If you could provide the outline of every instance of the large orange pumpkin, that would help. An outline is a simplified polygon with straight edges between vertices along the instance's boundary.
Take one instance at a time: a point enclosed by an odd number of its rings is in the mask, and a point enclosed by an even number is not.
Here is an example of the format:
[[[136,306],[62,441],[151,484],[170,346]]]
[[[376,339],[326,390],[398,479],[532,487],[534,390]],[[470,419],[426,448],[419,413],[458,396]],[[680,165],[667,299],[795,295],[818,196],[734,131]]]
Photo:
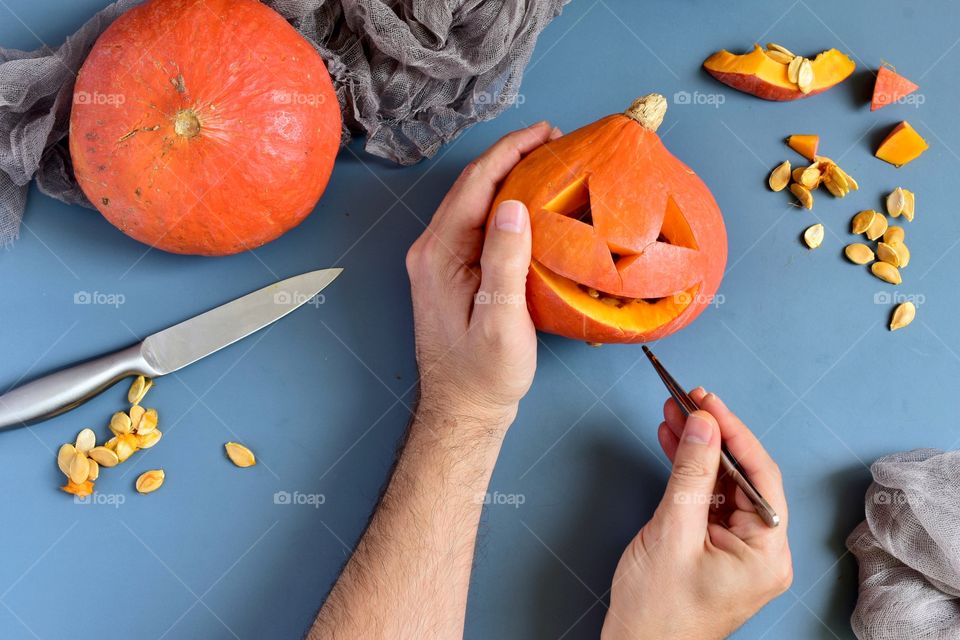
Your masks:
[[[727,254],[726,232],[720,210],[705,183],[664,147],[656,132],[667,110],[664,97],[656,94],[637,99],[625,113],[611,115],[538,148],[518,164],[502,184],[493,206],[511,198],[525,203],[530,213],[533,239],[532,263],[527,282],[528,307],[538,329],[594,343],[641,342],[659,339],[689,324],[713,299],[722,278]]]
[[[316,50],[277,13],[256,0],[152,0],[123,14],[101,35],[78,73],[70,122],[70,148],[76,177],[85,194],[105,217],[126,234],[155,247],[176,253],[223,255],[254,248],[272,240],[299,223],[312,211],[328,182],[339,145],[341,129],[339,106],[326,66]]]

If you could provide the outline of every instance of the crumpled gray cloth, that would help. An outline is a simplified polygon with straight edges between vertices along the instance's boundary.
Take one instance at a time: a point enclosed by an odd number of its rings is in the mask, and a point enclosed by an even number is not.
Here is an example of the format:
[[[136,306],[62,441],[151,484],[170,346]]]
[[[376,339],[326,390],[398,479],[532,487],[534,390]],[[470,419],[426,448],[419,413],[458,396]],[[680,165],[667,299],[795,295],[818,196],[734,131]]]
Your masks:
[[[406,166],[431,155],[477,121],[490,119],[521,100],[518,86],[539,34],[569,0],[265,0],[316,46],[327,62],[344,116],[346,142],[351,132],[366,134],[366,151]],[[0,48],[0,247],[9,243],[18,236],[29,181],[35,176],[40,190],[65,202],[90,206],[74,180],[66,141],[74,77],[99,34],[125,11],[142,0],[121,0],[103,9],[56,50],[45,48],[30,52]]]
[[[933,449],[919,449],[883,457],[870,466],[874,481],[866,493],[866,519],[848,537],[847,546],[859,562],[859,597],[851,622],[859,640],[955,640],[960,638],[960,451],[945,452]]]

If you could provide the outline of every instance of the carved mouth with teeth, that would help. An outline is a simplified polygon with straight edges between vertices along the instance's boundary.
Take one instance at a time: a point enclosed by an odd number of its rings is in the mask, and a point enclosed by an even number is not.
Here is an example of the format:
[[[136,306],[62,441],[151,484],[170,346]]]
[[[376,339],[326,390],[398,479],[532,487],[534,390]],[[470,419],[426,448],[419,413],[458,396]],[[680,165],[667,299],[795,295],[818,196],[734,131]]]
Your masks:
[[[612,115],[539,148],[522,160],[503,183],[494,206],[507,199],[523,200],[531,214],[533,257],[528,280],[528,305],[538,329],[590,342],[640,342],[658,339],[688,324],[705,308],[720,284],[726,259],[726,235],[722,216],[707,186],[663,146],[655,131],[627,113]]]

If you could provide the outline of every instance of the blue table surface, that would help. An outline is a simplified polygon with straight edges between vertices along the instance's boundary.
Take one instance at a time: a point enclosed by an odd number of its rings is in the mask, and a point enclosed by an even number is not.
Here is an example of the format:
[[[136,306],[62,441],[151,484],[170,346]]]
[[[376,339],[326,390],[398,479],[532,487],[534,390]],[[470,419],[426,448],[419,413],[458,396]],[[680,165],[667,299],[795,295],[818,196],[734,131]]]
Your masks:
[[[307,628],[361,532],[386,479],[416,391],[411,316],[403,257],[462,166],[504,133],[547,117],[566,131],[623,108],[637,95],[657,90],[671,98],[662,138],[710,186],[726,217],[731,253],[719,303],[686,330],[659,343],[656,351],[683,383],[715,389],[750,424],[782,467],[791,510],[790,535],[796,574],[794,585],[735,634],[735,638],[850,638],[849,617],[856,599],[857,568],[843,541],[862,516],[870,463],[883,454],[919,447],[954,448],[960,437],[948,399],[960,371],[957,287],[959,223],[954,175],[960,164],[957,4],[944,0],[919,3],[813,1],[751,3],[579,0],[544,31],[527,70],[518,106],[471,129],[431,160],[401,169],[352,148],[341,152],[330,187],[312,216],[285,237],[251,253],[214,259],[149,252],[94,213],[32,192],[20,241],[0,255],[0,386],[107,351],[283,277],[336,264],[346,268],[321,305],[306,307],[268,329],[157,383],[147,403],[159,409],[164,440],[101,478],[98,503],[77,504],[60,491],[54,451],[88,425],[105,438],[107,417],[123,406],[126,385],[119,385],[81,408],[42,424],[0,434],[0,549],[0,638],[295,638]],[[536,380],[505,445],[490,488],[496,497],[483,516],[467,617],[467,638],[593,638],[599,635],[610,578],[622,548],[653,512],[669,470],[655,438],[665,391],[635,346],[591,347],[544,334]],[[810,100],[773,104],[725,88],[699,67],[710,52],[771,40],[808,53],[835,46],[855,58],[858,70],[846,83]],[[905,224],[913,258],[901,287],[887,286],[842,258],[850,218],[858,209],[881,208],[883,195],[900,184],[918,193],[916,221]],[[781,140],[798,131],[820,133],[822,150],[858,179],[862,188],[841,201],[818,191],[813,213],[798,209],[764,187],[768,171],[784,159],[800,160]],[[0,43],[23,49],[58,44],[105,0],[0,0]],[[932,145],[922,158],[899,170],[872,157],[872,150],[892,124],[907,118]],[[916,100],[872,113],[867,106],[874,71],[884,59],[922,86]],[[914,325],[892,335],[886,328],[894,294],[922,300]],[[262,463],[242,472],[225,461],[221,445],[231,439],[249,444]],[[132,481],[146,469],[165,468],[165,487],[146,498],[135,493]],[[809,252],[800,242],[801,231],[817,220],[828,228],[822,248]],[[74,304],[83,291],[104,304]]]

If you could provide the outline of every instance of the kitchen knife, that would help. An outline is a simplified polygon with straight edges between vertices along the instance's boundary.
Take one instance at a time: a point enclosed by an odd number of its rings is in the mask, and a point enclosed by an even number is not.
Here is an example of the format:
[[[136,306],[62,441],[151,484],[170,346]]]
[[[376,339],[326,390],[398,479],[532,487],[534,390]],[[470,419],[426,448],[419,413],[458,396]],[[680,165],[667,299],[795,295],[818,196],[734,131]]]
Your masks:
[[[55,416],[79,405],[127,376],[138,375],[156,377],[176,371],[237,341],[276,321],[312,299],[341,274],[342,268],[331,268],[303,274],[275,283],[154,334],[135,345],[86,362],[63,369],[18,387],[0,396],[0,430]]]

